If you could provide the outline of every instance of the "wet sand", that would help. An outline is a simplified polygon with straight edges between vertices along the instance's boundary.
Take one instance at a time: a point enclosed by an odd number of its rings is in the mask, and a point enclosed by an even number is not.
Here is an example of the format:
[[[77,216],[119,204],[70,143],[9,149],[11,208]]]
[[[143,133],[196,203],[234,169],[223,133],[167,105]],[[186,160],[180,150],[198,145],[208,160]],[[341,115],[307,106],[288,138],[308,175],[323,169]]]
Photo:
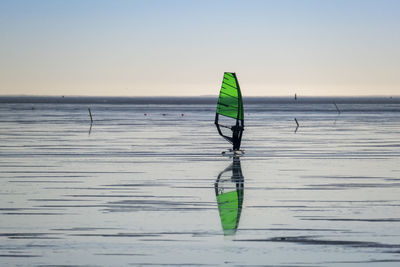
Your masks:
[[[213,121],[216,108],[211,104],[184,105],[90,104],[94,122],[91,128],[87,104],[8,103],[0,106],[0,204],[0,266],[117,266],[178,265],[201,266],[397,266],[400,262],[400,115],[400,104],[337,104],[342,112],[339,116],[332,104],[262,104],[256,103],[245,106],[245,129],[242,146],[246,154],[240,158],[243,192],[237,229],[230,235],[224,235],[222,217],[215,188],[218,175],[233,163],[233,158],[220,154],[230,146],[217,134]],[[230,170],[223,174],[226,182],[232,184],[223,190],[235,190],[236,181],[231,180]],[[296,133],[295,117],[300,125]]]

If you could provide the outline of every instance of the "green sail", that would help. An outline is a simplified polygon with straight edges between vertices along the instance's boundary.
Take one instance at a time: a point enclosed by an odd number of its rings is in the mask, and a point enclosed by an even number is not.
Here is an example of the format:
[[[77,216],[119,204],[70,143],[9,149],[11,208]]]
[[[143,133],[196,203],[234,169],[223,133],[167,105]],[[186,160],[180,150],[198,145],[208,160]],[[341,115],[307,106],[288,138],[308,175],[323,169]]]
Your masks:
[[[241,212],[243,197],[243,190],[237,190],[230,192],[221,194],[217,196],[217,200],[221,221],[222,227],[225,235],[229,235],[234,234],[238,226],[239,221]]]
[[[217,107],[217,114],[223,115],[232,118],[240,120],[244,120],[242,98],[239,84],[237,80],[236,74],[234,73],[225,72],[224,75],[222,85],[219,96]]]

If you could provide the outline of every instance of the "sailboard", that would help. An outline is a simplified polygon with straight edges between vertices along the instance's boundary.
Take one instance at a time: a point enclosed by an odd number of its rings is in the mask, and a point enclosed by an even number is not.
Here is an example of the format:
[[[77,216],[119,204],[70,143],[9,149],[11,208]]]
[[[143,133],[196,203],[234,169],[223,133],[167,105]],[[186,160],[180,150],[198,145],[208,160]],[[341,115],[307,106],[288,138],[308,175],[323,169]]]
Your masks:
[[[233,145],[233,151],[239,151],[240,149],[241,141],[244,128],[244,117],[243,104],[241,92],[237,77],[235,73],[225,72],[223,78],[222,84],[218,100],[217,105],[215,120],[215,124],[217,128],[219,134],[226,140]]]
[[[219,174],[215,183],[215,191],[218,207],[220,217],[224,235],[234,235],[236,232],[238,227],[243,204],[244,190],[244,180],[241,168],[240,161],[240,157],[233,157],[233,162],[224,170]]]

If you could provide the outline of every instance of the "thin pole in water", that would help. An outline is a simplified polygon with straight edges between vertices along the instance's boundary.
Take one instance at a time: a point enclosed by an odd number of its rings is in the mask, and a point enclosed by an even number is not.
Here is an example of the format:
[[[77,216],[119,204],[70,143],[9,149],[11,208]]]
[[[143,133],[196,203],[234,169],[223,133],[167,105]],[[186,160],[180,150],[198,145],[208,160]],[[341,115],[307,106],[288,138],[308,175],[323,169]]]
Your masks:
[[[334,101],[333,105],[334,104],[338,113],[340,114],[341,112],[336,103]]]
[[[297,125],[295,130],[295,134],[296,133],[299,127],[299,124],[296,118],[294,118],[295,121]]]
[[[88,108],[88,110],[91,122],[90,124],[89,135],[90,137],[93,122],[93,119],[90,108]]]
[[[90,117],[91,123],[93,123],[93,119],[90,108],[88,108],[89,115]]]

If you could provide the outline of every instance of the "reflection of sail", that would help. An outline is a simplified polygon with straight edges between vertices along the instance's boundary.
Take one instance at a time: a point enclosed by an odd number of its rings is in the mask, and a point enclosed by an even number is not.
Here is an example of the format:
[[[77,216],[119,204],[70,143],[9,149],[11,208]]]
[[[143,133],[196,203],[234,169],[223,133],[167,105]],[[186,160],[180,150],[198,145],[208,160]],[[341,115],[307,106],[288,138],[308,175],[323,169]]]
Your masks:
[[[242,173],[239,157],[233,157],[233,163],[219,174],[217,179],[215,183],[215,190],[218,206],[221,221],[223,230],[225,235],[231,235],[235,234],[238,227],[239,222],[242,208],[244,191],[244,179]]]

